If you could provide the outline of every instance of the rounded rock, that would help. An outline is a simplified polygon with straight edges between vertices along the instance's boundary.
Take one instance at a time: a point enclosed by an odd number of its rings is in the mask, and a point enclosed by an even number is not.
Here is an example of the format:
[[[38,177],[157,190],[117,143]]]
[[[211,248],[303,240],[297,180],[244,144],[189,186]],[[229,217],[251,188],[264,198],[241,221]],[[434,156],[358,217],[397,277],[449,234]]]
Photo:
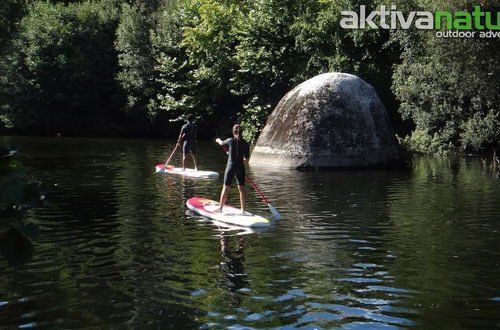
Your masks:
[[[364,167],[389,163],[399,159],[399,148],[386,110],[373,87],[355,75],[340,73],[325,73],[312,78],[297,86],[284,96],[269,117],[265,126],[258,139],[250,159],[250,164],[295,169],[320,168],[341,168]]]

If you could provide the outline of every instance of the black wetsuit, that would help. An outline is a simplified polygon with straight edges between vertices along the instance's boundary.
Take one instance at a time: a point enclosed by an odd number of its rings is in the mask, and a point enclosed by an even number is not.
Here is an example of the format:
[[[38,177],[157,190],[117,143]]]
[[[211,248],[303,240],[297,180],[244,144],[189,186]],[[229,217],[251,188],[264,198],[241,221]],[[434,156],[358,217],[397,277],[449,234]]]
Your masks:
[[[233,137],[227,139],[222,142],[222,145],[225,145],[229,147],[228,155],[229,155],[224,178],[224,185],[228,186],[231,185],[232,179],[236,174],[237,184],[243,186],[245,182],[245,170],[243,158],[249,158],[249,144],[243,139],[239,140]]]
[[[189,152],[194,154],[196,153],[196,149],[195,136],[196,135],[195,128],[194,124],[190,123],[186,123],[182,128],[180,134],[180,136],[184,135],[183,140],[184,141],[183,146],[183,152],[185,153],[189,153]]]

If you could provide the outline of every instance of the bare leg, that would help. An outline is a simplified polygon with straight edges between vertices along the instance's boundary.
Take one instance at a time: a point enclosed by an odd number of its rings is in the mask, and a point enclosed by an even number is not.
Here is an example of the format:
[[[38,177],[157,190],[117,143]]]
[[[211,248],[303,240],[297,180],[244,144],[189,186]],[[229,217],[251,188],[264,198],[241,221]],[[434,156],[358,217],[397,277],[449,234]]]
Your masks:
[[[184,171],[186,167],[186,156],[184,152],[183,154],[182,161],[182,165],[183,169],[182,170]]]
[[[227,197],[230,186],[228,186],[224,185],[222,191],[221,190],[220,202],[220,206],[219,211],[222,212],[223,206],[225,204]]]
[[[194,169],[197,170],[198,168],[197,161],[197,157],[195,153],[191,153],[191,154],[193,161],[194,165]]]
[[[242,185],[238,185],[239,192],[240,196],[240,204],[242,213],[244,213],[244,208],[246,196],[245,195],[245,187]]]

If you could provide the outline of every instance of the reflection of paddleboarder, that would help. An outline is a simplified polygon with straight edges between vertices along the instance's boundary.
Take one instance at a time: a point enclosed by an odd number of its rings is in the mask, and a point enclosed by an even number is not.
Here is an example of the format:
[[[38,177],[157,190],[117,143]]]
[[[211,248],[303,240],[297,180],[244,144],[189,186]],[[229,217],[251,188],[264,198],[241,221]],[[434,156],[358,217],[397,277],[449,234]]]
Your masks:
[[[245,198],[245,192],[244,188],[245,180],[245,168],[244,163],[248,161],[249,155],[249,144],[242,138],[242,128],[237,124],[232,128],[233,137],[225,140],[224,141],[219,138],[215,140],[220,146],[229,146],[228,157],[224,179],[224,184],[221,192],[220,201],[220,206],[219,211],[222,212],[223,206],[227,198],[228,193],[233,177],[236,176],[240,197],[240,201],[241,211],[244,212]]]
[[[219,283],[222,286],[226,288],[233,293],[240,289],[245,287],[248,283],[248,279],[244,269],[244,250],[245,240],[242,236],[237,237],[236,248],[232,251],[229,245],[229,237],[222,231],[220,235],[220,240],[222,256],[224,260],[220,263],[220,267],[221,271],[224,276]],[[240,300],[237,295],[232,294],[233,301],[233,305],[238,306],[240,305]]]
[[[184,141],[183,146],[183,150],[182,165],[184,171],[186,167],[186,153],[190,153],[193,160],[195,170],[197,170],[196,144],[196,135],[195,126],[192,122],[194,117],[191,113],[187,118],[187,122],[181,129],[177,142],[177,148],[183,140]]]

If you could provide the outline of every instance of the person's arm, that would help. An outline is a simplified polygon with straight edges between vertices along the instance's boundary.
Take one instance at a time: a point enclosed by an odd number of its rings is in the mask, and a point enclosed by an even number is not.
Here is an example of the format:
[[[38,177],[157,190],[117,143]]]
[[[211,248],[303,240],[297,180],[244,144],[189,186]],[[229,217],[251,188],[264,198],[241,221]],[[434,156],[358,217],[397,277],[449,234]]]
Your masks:
[[[183,141],[184,137],[184,134],[181,135],[180,134],[177,140],[177,143],[175,144],[179,145],[181,145],[179,144]]]
[[[225,139],[227,140],[222,140],[219,138],[218,138],[214,141],[217,143],[222,146],[225,145],[229,145],[231,141],[231,138]]]
[[[186,134],[186,128],[184,125],[181,129],[181,131],[177,140],[177,145],[181,145],[180,144],[183,140]]]

